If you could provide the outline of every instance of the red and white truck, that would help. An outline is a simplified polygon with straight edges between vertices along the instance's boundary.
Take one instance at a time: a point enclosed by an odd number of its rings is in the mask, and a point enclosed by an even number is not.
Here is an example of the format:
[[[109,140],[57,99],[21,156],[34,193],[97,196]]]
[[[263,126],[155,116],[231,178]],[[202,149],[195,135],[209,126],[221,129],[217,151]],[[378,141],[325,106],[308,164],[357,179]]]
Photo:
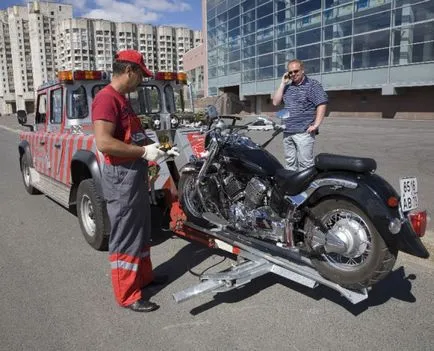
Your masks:
[[[91,122],[91,105],[96,93],[111,81],[109,73],[101,71],[60,71],[57,80],[46,83],[37,90],[35,119],[33,124],[27,124],[27,115],[25,111],[17,111],[19,123],[30,129],[20,133],[19,158],[24,185],[28,193],[33,194],[42,192],[66,208],[77,213],[81,229],[86,240],[95,249],[102,250],[106,248],[109,229],[101,185],[101,169],[104,165],[102,156],[96,147]],[[191,155],[203,151],[203,137],[192,127],[194,118],[192,106],[191,91],[188,86],[185,73],[167,72],[157,72],[154,77],[146,80],[138,88],[136,92],[129,94],[129,99],[136,113],[148,127],[147,131],[148,137],[163,144],[176,145],[181,149],[181,155],[174,161],[162,161],[150,168],[151,184],[151,202],[155,204],[169,201],[176,196],[176,184],[179,168],[188,161]],[[177,128],[180,132],[175,136]]]

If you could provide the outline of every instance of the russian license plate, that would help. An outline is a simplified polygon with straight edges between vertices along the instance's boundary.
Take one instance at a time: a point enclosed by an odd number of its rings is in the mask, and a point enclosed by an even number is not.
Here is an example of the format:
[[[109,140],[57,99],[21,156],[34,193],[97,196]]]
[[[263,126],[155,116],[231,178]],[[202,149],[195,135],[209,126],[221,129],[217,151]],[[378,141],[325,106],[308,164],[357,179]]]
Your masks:
[[[401,206],[403,211],[409,211],[418,207],[418,192],[417,177],[407,177],[405,178],[401,178],[400,181],[401,202]]]

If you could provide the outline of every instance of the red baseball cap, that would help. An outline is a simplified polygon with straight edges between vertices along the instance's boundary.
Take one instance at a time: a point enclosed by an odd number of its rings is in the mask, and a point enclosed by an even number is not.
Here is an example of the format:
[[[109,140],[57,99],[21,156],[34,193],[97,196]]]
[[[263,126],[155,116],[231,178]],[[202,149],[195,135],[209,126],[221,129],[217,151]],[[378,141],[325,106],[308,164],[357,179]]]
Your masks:
[[[152,77],[153,73],[147,68],[144,62],[143,55],[139,52],[135,50],[123,50],[118,52],[115,56],[115,61],[125,61],[134,63],[138,65],[139,65],[145,76],[146,77]]]

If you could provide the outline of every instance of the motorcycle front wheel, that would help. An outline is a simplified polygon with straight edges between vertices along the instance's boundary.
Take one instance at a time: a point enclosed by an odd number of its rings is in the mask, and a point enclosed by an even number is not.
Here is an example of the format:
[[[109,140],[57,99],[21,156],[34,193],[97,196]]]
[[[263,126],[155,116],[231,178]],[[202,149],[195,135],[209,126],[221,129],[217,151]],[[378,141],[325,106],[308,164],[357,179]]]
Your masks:
[[[319,203],[311,209],[313,213],[325,226],[329,230],[339,230],[342,238],[347,238],[348,244],[354,246],[350,254],[340,254],[328,252],[312,257],[312,262],[322,276],[349,289],[357,289],[369,287],[386,277],[393,268],[397,257],[397,249],[388,247],[368,216],[356,205],[344,199],[329,199]],[[316,230],[312,221],[307,219],[305,225],[306,233],[311,233]]]
[[[208,226],[209,222],[202,218],[203,208],[200,201],[199,195],[197,191],[196,183],[198,175],[198,172],[192,172],[190,173],[183,173],[180,178],[178,185],[178,192],[180,204],[186,216],[188,221],[200,226]]]

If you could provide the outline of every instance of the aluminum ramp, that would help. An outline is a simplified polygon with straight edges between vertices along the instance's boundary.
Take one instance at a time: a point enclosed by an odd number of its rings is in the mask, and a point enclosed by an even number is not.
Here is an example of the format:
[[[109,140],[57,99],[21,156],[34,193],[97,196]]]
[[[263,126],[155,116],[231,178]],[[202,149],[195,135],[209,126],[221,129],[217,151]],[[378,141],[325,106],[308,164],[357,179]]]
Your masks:
[[[205,293],[216,293],[229,291],[233,289],[238,288],[248,283],[253,279],[271,272],[285,278],[310,288],[314,288],[320,284],[324,285],[338,292],[344,297],[352,303],[356,304],[368,298],[368,290],[365,288],[358,290],[353,290],[347,289],[321,276],[316,269],[312,267],[310,260],[300,255],[296,250],[281,249],[290,254],[285,257],[278,256],[255,248],[253,244],[258,240],[244,237],[247,243],[236,240],[242,238],[239,234],[231,232],[222,226],[214,229],[209,229],[200,227],[185,221],[184,226],[203,233],[214,238],[214,247],[238,255],[238,262],[230,268],[221,272],[208,274],[204,274],[199,278],[201,282],[182,291],[173,294],[175,301],[179,303]]]

